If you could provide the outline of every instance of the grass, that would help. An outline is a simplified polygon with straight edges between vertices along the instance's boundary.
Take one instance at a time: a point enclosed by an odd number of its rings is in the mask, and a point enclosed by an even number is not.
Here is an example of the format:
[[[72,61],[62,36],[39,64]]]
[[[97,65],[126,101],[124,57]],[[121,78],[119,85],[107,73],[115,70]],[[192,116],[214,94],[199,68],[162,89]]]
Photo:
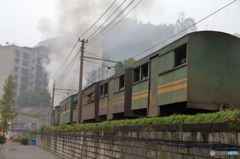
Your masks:
[[[106,127],[115,127],[116,129],[120,127],[121,126],[142,125],[151,125],[172,124],[179,124],[200,123],[213,123],[234,122],[239,122],[240,114],[240,110],[235,110],[231,111],[226,111],[211,113],[201,113],[194,115],[185,115],[175,114],[170,116],[164,117],[157,117],[132,119],[118,120],[114,120],[95,123],[74,124],[72,125],[62,124],[58,126],[51,126],[41,125],[39,129],[34,129],[31,131],[36,132],[57,131],[102,131],[106,129]]]

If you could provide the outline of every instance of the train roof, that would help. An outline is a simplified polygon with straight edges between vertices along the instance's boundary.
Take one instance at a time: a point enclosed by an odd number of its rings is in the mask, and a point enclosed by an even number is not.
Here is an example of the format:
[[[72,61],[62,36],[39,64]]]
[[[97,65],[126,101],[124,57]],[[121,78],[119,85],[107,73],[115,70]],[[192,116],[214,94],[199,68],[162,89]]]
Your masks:
[[[145,56],[138,60],[134,63],[133,68],[136,65],[138,65],[138,63],[146,59],[146,58],[149,59],[154,56],[156,56],[159,52],[160,50],[164,50],[163,49],[168,47],[174,43],[175,43],[180,40],[188,36],[190,36],[194,34],[204,33],[209,32],[213,32],[221,34],[224,34],[230,36],[235,37],[239,39],[240,39],[240,38],[234,35],[224,32],[216,31],[209,30],[205,30],[203,31],[198,31],[192,32],[178,38],[166,45],[160,48]],[[167,40],[171,40],[169,39],[171,38],[167,39]]]

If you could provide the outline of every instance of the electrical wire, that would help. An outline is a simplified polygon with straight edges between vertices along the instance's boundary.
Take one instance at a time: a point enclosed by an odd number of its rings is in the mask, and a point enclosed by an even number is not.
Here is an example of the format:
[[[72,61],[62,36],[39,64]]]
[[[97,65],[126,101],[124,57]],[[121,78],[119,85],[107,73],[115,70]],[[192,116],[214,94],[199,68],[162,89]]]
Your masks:
[[[127,0],[124,0],[116,10],[107,18],[108,19],[103,22],[105,23],[102,23],[100,27],[93,32],[87,39],[89,39],[103,26],[115,13],[126,1]]]
[[[100,77],[103,75],[113,67],[111,67],[109,68],[99,76]],[[93,80],[91,81],[97,81],[98,77],[97,78],[96,78]]]
[[[84,35],[98,22],[109,10],[114,4],[117,0],[115,0],[108,8],[97,20],[98,21],[94,22],[94,24],[85,31],[80,37],[80,38]],[[61,69],[68,59],[72,53],[78,42],[78,39],[77,41],[73,48],[66,59],[61,66],[58,71]]]
[[[93,23],[91,27],[88,27],[90,28],[86,30],[80,37],[81,40],[81,37],[87,33],[99,20],[103,17],[114,4],[117,0],[115,0],[108,8],[98,19],[94,24]]]
[[[94,36],[93,37],[88,39],[90,43],[91,41],[91,40],[98,36],[99,35],[103,32],[110,26],[111,26],[112,23],[115,22],[116,19],[122,14],[123,14],[126,9],[130,7],[130,5],[136,0],[132,0],[121,12],[117,14],[117,16],[113,19],[100,31]]]
[[[85,51],[84,52],[86,53],[97,57],[102,58],[102,57],[89,52]]]
[[[68,67],[59,79],[57,80],[56,84],[60,84],[57,86],[60,87],[60,86],[65,79],[67,75],[70,71],[77,59],[77,57],[76,59],[77,55],[79,55],[80,50],[79,50],[74,57],[71,62],[70,62]]]
[[[161,44],[174,37],[177,35],[178,35],[183,32],[196,25],[197,24],[210,17],[221,10],[225,8],[233,3],[237,1],[238,0],[235,0],[231,2],[221,8],[214,12],[204,18],[193,24],[185,29],[184,29],[178,33],[173,35],[174,36],[170,36],[170,37],[155,45],[136,55],[131,58],[134,58],[148,51]]]
[[[227,22],[228,16],[230,9],[231,6],[229,6],[228,10],[225,21],[223,29],[224,31],[226,23]]]
[[[150,50],[166,41],[185,31],[193,26],[194,26],[199,23],[213,15],[223,9],[235,2],[237,1],[235,0],[226,5],[214,12],[202,19],[195,23],[183,30],[176,34],[172,36],[170,36],[170,37],[155,45],[140,53],[132,57],[133,58],[138,56]],[[123,4],[125,1],[122,3]],[[121,5],[118,7],[119,8]]]
[[[101,64],[90,61],[84,59],[84,61],[85,61],[95,64],[103,66],[108,68],[110,67],[102,64]]]
[[[57,90],[55,91],[59,93],[63,93],[68,94],[66,95],[73,93],[71,92],[66,92]]]
[[[140,0],[128,13],[124,16],[122,17],[124,18],[122,18],[109,29],[101,35],[98,37],[97,37],[90,42],[88,44],[86,47],[90,45],[90,44],[104,35],[108,32],[114,27],[118,24],[120,23],[118,22],[121,22],[128,14],[140,4],[141,1],[142,3],[142,0]]]
[[[78,91],[78,90],[66,89],[59,88],[55,88],[55,90],[60,90],[73,91]]]
[[[58,71],[61,69],[68,59],[72,53],[78,42],[78,39],[73,48],[64,62],[61,66]]]
[[[70,67],[68,71],[65,76],[66,77],[63,77],[61,82],[59,83],[58,87],[60,87],[63,82],[66,78],[68,74],[73,66],[77,59],[78,58],[75,58]]]

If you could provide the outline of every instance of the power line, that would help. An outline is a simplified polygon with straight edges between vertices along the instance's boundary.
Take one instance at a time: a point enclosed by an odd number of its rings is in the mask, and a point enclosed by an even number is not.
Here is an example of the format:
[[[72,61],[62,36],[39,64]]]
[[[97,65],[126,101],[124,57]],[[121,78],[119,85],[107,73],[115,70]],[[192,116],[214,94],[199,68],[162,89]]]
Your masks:
[[[72,62],[70,67],[67,73],[66,74],[62,79],[58,86],[59,88],[67,76],[73,66],[77,59],[76,57],[73,62]],[[78,55],[78,54],[77,53],[77,55]]]
[[[98,60],[105,61],[112,62],[120,64],[120,66],[122,66],[123,67],[121,63],[117,61],[115,61],[104,59],[99,59],[97,58],[84,56],[84,58],[86,58]],[[81,57],[81,56],[80,55],[80,57]]]
[[[98,22],[108,11],[114,4],[117,0],[115,0],[108,8],[98,19],[94,24],[81,35],[80,38],[84,35]],[[76,46],[78,42],[78,39],[77,41],[73,48],[64,62],[61,66],[58,71],[61,69],[68,59]]]
[[[89,52],[85,51],[84,52],[86,53],[97,57],[102,58],[102,57]]]
[[[110,68],[109,68],[105,71],[99,76],[100,77],[112,68],[111,66]],[[99,78],[98,77],[93,80],[91,81],[95,81]]]
[[[170,39],[183,32],[199,23],[206,19],[215,14],[221,10],[225,8],[235,2],[237,1],[235,0],[226,5],[214,12],[204,18],[188,27],[187,28],[172,36],[170,36],[170,37],[155,45],[140,53],[132,57],[133,58],[138,56],[148,51],[157,46]],[[102,76],[106,71],[102,74],[100,75]],[[141,1],[137,4],[138,5]],[[73,65],[72,63],[71,68]],[[68,70],[67,75],[69,72]],[[75,62],[74,60],[73,64]],[[109,70],[108,68],[107,72]],[[79,52],[76,54],[77,55]]]
[[[72,60],[68,65],[61,77],[57,80],[56,85],[58,83],[62,83],[62,82],[65,78],[68,73],[72,67],[75,62],[77,58],[76,58],[80,51],[80,49],[76,54]],[[64,76],[65,74],[65,77]]]
[[[107,18],[108,19],[103,22],[105,23],[101,23],[103,24],[97,29],[93,32],[94,33],[90,35],[87,39],[89,39],[103,26],[115,13],[126,1],[127,0],[124,0],[116,10]]]
[[[60,93],[64,93],[68,95],[68,94],[72,94],[72,92],[67,92],[56,90],[56,92]]]
[[[227,20],[229,12],[231,6],[229,6],[228,10],[225,21],[223,29],[224,30]]]
[[[99,32],[93,37],[92,38],[92,39],[90,38],[89,37],[89,42],[92,42],[90,41],[96,37],[107,29],[120,15],[124,13],[125,10],[129,7],[130,7],[130,5],[136,0],[132,0],[123,10],[119,13],[118,14],[115,18],[108,23],[107,26],[106,26]]]
[[[84,35],[96,24],[106,13],[113,5],[117,0],[115,0],[109,7],[100,17],[101,18],[97,18],[99,19],[90,27],[88,27],[90,28],[86,30],[80,37],[80,40],[83,35]]]
[[[85,61],[95,64],[103,66],[108,68],[110,67],[102,64],[100,64],[90,61],[84,59],[84,61]]]
[[[170,37],[155,45],[136,55],[131,58],[134,58],[146,52],[159,45],[174,37],[179,34],[194,26],[199,23],[213,15],[223,9],[235,2],[238,0],[235,0],[226,5],[214,12],[202,19],[195,23],[183,30],[176,34],[172,36],[170,36]]]
[[[72,53],[78,42],[78,39],[73,48],[64,62],[61,66],[58,71],[61,69],[68,59]]]
[[[142,0],[140,0],[127,14],[116,23],[109,29],[100,36],[94,39],[90,42],[89,42],[87,46],[88,46],[93,42],[104,35],[108,32],[114,27],[118,24],[120,23],[118,22],[121,22],[131,11],[137,7]]]
[[[73,91],[78,91],[78,90],[66,89],[59,88],[55,88],[55,90],[60,90]]]

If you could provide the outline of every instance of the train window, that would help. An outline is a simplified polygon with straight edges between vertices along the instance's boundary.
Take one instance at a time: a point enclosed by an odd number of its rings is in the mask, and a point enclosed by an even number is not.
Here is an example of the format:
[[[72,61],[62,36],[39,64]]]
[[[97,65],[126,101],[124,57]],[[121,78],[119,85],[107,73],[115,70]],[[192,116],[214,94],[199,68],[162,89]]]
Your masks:
[[[140,68],[142,69],[141,74],[141,80],[147,79],[148,75],[148,63],[144,65]]]
[[[107,82],[104,86],[104,95],[107,95],[108,93],[108,84]]]
[[[135,69],[134,70],[134,81],[132,82],[136,82],[140,81],[140,67]]]
[[[76,107],[77,109],[78,101],[78,100],[75,100],[73,104],[75,109]]]
[[[148,63],[143,65],[142,66],[135,69],[134,68],[134,73],[133,82],[137,82],[141,80],[144,80],[148,78]]]
[[[175,67],[176,67],[185,63],[186,63],[187,59],[187,53],[186,55],[187,49],[187,45],[186,44],[180,47],[175,50]]]
[[[119,90],[123,89],[124,87],[124,75],[123,75],[119,77]]]
[[[101,86],[100,87],[100,96],[103,96],[104,93],[102,92],[104,91],[103,87],[105,85],[103,85]]]
[[[86,96],[86,101],[87,105],[89,103],[91,103],[95,101],[95,93],[94,92],[89,94]]]

